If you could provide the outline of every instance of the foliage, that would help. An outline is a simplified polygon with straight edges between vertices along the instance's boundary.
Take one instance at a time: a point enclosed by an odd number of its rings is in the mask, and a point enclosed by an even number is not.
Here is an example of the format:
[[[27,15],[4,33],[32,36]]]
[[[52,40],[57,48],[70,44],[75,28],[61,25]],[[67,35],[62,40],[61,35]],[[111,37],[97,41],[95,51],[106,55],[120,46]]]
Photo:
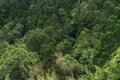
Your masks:
[[[120,38],[120,0],[0,0],[0,80],[44,80],[101,80],[120,80],[119,74],[120,76],[119,60],[120,54],[119,56]]]
[[[0,73],[1,77],[3,77],[7,75],[8,73],[10,77],[12,80],[13,80],[17,78],[19,78],[19,80],[23,79],[24,80],[29,77],[27,76],[29,75],[27,75],[29,71],[29,70],[32,66],[33,65],[35,64],[38,59],[37,54],[32,52],[28,52],[25,48],[24,50],[24,45],[20,45],[12,46],[14,45],[10,45],[6,46],[4,49],[3,47],[4,51],[2,57],[1,55],[0,63],[1,67],[0,65]]]

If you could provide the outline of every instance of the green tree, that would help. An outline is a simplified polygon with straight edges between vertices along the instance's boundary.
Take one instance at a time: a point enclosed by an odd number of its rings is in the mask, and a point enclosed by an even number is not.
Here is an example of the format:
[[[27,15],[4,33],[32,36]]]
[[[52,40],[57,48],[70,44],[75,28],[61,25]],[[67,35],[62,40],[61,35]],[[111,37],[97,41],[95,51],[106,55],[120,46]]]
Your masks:
[[[82,64],[89,64],[93,62],[94,57],[96,53],[96,49],[97,49],[100,43],[100,41],[94,36],[93,35],[95,34],[91,33],[91,31],[85,28],[85,29],[81,31],[80,35],[79,35],[75,44],[73,48],[74,48],[73,51],[72,55],[78,60],[80,60],[78,61]]]
[[[28,78],[28,74],[31,67],[37,62],[38,58],[37,54],[32,52],[29,52],[26,50],[24,45],[14,45],[16,46],[12,45],[9,45],[5,47],[2,55],[1,54],[0,62],[0,66],[1,64],[0,69],[0,73],[1,77],[0,75],[1,78],[7,75],[8,73],[11,80],[17,80],[15,79],[20,80],[26,80]]]
[[[52,69],[54,67],[55,63],[55,54],[54,56],[55,52],[55,45],[54,47],[55,43],[55,36],[54,31],[52,27],[48,27],[44,29],[37,29],[33,31],[28,32],[24,39],[27,46],[28,50],[33,51],[38,53],[39,59],[42,64],[43,67],[45,71],[49,69]],[[45,74],[46,76],[46,71]]]
[[[120,73],[120,57],[119,59],[120,55],[120,48],[118,48],[113,54],[113,55],[110,61],[109,61],[105,64],[104,69],[108,74],[108,77],[107,78],[111,80],[116,80],[120,79],[120,75],[119,77]]]

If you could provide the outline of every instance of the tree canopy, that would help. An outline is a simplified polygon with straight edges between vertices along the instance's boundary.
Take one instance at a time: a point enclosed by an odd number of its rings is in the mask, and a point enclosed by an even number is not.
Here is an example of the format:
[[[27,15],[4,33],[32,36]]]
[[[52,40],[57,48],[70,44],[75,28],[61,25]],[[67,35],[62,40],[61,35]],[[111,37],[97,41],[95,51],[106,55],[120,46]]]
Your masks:
[[[119,80],[120,70],[120,30],[120,0],[0,0],[0,80]]]

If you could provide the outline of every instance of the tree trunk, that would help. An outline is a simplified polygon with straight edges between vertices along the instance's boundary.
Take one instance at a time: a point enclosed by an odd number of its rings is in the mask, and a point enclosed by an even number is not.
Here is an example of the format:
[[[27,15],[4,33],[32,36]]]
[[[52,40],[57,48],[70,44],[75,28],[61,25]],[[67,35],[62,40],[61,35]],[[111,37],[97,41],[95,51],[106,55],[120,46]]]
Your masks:
[[[44,71],[43,77],[44,75],[44,80],[46,80],[46,72]]]

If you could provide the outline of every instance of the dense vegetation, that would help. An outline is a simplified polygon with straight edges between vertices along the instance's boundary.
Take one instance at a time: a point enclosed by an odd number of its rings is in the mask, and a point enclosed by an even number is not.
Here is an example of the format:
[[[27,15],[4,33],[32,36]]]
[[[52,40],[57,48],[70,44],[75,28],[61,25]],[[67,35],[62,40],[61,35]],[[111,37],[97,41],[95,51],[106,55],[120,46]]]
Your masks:
[[[120,22],[120,0],[0,0],[0,80],[120,80]]]

